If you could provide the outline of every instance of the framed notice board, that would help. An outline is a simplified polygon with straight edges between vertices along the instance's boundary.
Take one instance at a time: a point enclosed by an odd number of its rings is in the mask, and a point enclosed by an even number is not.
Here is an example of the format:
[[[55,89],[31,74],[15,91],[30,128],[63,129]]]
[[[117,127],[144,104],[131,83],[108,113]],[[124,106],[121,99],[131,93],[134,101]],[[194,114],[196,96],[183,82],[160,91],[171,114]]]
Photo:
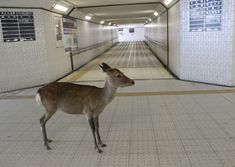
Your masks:
[[[219,31],[221,30],[222,18],[222,0],[190,0],[189,3],[189,31],[191,32],[210,31]]]
[[[1,12],[0,13],[0,18],[2,30],[3,41],[6,42],[29,41],[33,41],[36,40],[35,34],[34,19],[33,12],[17,12],[7,11],[3,11]]]

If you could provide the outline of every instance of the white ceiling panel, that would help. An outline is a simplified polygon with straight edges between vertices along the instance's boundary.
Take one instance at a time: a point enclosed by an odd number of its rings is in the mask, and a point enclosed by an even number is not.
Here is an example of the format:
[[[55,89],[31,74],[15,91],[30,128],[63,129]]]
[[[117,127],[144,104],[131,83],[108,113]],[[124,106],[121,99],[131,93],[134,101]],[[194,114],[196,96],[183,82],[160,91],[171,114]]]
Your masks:
[[[161,2],[161,0],[114,0],[116,1],[110,0],[67,0],[71,2],[79,7],[95,6],[106,5],[124,4],[128,4],[141,3],[157,2]]]

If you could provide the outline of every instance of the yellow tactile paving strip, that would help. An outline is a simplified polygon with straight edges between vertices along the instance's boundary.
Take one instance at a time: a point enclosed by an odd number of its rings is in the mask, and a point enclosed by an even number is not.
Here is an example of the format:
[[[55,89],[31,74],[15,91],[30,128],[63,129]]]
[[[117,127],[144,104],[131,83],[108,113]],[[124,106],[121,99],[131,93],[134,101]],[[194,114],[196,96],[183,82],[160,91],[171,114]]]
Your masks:
[[[185,95],[192,95],[209,94],[224,94],[235,93],[235,89],[219,89],[217,90],[199,90],[181,91],[168,91],[150,92],[124,92],[118,93],[115,95],[121,97],[130,96],[168,96]],[[16,96],[8,96],[0,97],[0,100],[5,100],[12,99],[10,100],[25,99],[32,99],[36,97],[33,95],[24,95],[20,96],[14,95]]]

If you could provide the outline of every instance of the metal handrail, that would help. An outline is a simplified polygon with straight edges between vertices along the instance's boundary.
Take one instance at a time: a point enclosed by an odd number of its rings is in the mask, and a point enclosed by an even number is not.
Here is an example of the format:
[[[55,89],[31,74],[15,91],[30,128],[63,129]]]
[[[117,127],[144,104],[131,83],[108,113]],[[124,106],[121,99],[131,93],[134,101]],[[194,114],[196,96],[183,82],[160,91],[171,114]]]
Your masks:
[[[79,54],[83,52],[85,52],[92,49],[99,47],[107,43],[115,40],[119,38],[112,38],[114,39],[110,40],[98,43],[87,47],[82,48],[75,50],[71,51],[73,50],[70,50],[70,54],[71,66],[72,71],[74,71],[73,58],[73,56]]]
[[[152,39],[146,36],[144,37],[150,42],[161,47],[165,49],[167,49],[167,45],[160,42]]]
[[[82,48],[80,48],[76,50],[71,51],[70,54],[72,54],[72,56],[78,54],[83,53],[81,52],[86,52],[87,51],[101,46],[107,43],[115,40],[116,39],[118,38],[114,38],[114,39],[102,42],[92,45]]]

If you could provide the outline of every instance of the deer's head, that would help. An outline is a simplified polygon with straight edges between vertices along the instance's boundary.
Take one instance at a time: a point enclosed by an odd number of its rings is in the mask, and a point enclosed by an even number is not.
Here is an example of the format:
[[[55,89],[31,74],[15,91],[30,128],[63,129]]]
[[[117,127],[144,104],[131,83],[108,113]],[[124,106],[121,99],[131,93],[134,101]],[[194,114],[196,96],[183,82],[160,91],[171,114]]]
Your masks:
[[[99,65],[102,69],[107,75],[107,79],[112,86],[117,87],[125,87],[134,85],[135,83],[134,81],[126,76],[119,70],[115,68],[112,68],[108,65],[104,63],[101,64],[103,65]]]

